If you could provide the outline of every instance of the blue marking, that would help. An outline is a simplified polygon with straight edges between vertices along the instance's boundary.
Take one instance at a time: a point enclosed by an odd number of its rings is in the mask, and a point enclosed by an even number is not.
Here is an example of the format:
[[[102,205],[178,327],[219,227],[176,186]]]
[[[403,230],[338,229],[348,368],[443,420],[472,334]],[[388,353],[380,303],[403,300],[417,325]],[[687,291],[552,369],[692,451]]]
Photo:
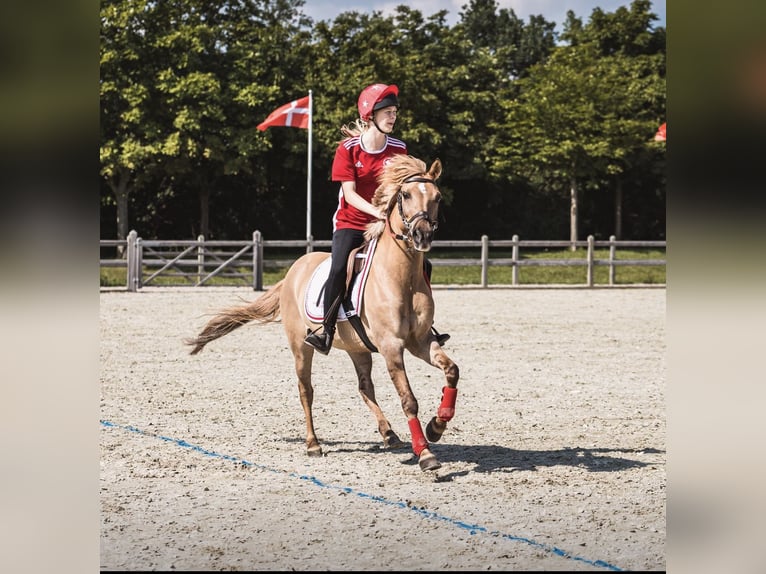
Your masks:
[[[324,483],[313,476],[291,473],[252,462],[229,455],[220,454],[189,443],[184,440],[149,433],[129,425],[122,425],[101,419],[101,425],[105,427],[116,428],[173,443],[211,457],[230,461],[247,466],[251,466],[262,470],[285,475],[309,482],[319,487],[338,490],[379,503],[413,511],[427,519],[444,521],[465,531],[472,535],[481,533],[515,542],[521,542],[558,556],[613,571],[622,571],[622,569],[602,560],[591,560],[578,556],[559,548],[541,543],[531,539],[502,533],[498,531],[488,531],[485,527],[474,524],[470,524],[415,506],[409,506],[405,502],[388,500],[383,497],[356,491],[352,488]]]

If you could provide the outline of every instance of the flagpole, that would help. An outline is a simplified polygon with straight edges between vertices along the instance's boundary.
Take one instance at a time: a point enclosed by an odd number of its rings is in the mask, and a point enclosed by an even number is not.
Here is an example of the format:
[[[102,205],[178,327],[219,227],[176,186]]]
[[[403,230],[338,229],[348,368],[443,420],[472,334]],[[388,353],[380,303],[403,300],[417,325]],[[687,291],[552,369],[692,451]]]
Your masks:
[[[313,101],[312,90],[309,90],[309,107],[308,130],[308,154],[307,177],[307,205],[306,228],[307,251],[313,251],[313,246],[308,243],[311,239],[312,230],[311,229],[312,201],[312,192],[311,188],[312,172],[312,134],[313,112]]]

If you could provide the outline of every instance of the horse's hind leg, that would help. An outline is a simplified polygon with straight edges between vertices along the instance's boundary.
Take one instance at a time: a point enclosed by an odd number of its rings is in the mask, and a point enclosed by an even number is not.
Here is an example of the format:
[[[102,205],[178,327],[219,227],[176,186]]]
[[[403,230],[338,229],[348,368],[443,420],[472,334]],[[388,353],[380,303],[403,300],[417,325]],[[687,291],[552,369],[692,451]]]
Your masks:
[[[404,448],[406,445],[393,430],[389,422],[386,418],[379,406],[376,400],[374,386],[371,375],[372,365],[372,356],[369,352],[357,353],[353,353],[349,352],[357,374],[360,393],[364,402],[373,414],[377,422],[378,430],[383,438],[385,448]]]
[[[298,387],[301,404],[304,411],[306,426],[306,444],[308,456],[322,456],[322,450],[316,435],[314,427],[312,410],[314,390],[311,379],[313,356],[314,350],[304,345],[301,339],[298,345],[291,345],[294,356],[295,368],[298,380]]]
[[[422,352],[412,353],[420,358],[443,371],[447,384],[442,389],[442,395],[441,402],[437,410],[437,415],[431,418],[425,429],[425,436],[431,442],[438,442],[447,428],[447,423],[454,417],[457,392],[457,385],[459,378],[459,368],[444,352],[438,344],[430,345]]]

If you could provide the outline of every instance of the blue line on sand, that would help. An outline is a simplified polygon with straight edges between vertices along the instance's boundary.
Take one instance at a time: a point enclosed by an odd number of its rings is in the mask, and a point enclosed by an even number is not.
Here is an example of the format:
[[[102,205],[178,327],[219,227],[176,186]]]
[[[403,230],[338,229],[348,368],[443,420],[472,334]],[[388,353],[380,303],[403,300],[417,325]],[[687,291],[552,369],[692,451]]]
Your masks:
[[[319,487],[338,490],[383,504],[413,511],[428,519],[445,522],[466,531],[471,535],[484,534],[501,538],[512,541],[524,543],[554,555],[612,571],[622,571],[622,569],[602,560],[591,560],[574,555],[567,551],[559,548],[541,543],[531,539],[489,530],[485,527],[468,523],[441,515],[421,507],[413,506],[401,501],[393,501],[379,496],[357,491],[349,487],[345,487],[324,483],[313,476],[303,475],[273,468],[228,455],[221,454],[189,443],[184,440],[149,433],[133,426],[116,424],[102,419],[100,424],[104,427],[117,428],[166,441],[211,457],[232,461],[236,463],[266,471],[285,475],[309,482]]]

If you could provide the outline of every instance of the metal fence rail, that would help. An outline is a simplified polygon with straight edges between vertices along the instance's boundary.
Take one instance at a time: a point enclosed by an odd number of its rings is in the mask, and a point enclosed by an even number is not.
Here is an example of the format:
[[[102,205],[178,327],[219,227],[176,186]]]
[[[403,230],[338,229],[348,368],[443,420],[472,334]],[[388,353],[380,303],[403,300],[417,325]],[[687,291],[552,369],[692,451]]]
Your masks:
[[[264,240],[259,230],[254,232],[251,240],[236,241],[232,240],[206,241],[202,235],[195,240],[162,241],[158,240],[143,240],[132,230],[126,240],[100,240],[101,251],[111,248],[125,255],[121,258],[100,258],[100,267],[122,267],[127,269],[127,291],[134,291],[154,283],[157,278],[163,277],[163,285],[200,286],[208,284],[213,277],[228,279],[233,284],[250,284],[254,290],[263,290],[263,272],[266,265],[273,267],[289,267],[298,257],[264,259],[264,249],[304,249],[309,253],[316,247],[331,249],[331,240]],[[609,266],[609,286],[615,285],[615,270],[621,266],[666,266],[666,259],[621,259],[617,257],[618,249],[637,248],[649,248],[666,249],[666,241],[617,241],[614,236],[605,241],[596,241],[591,235],[584,241],[573,242],[566,240],[520,240],[516,234],[509,240],[491,240],[485,235],[479,240],[434,241],[431,249],[452,248],[480,248],[479,258],[444,258],[429,255],[429,259],[434,266],[481,266],[481,287],[488,287],[488,269],[493,266],[512,266],[512,285],[519,285],[519,271],[521,267],[586,266],[586,286],[594,287],[593,273],[596,266]],[[568,249],[573,247],[587,249],[585,259],[572,257],[558,259],[522,258],[519,252],[523,249],[550,248]],[[511,248],[511,258],[490,258],[490,248]],[[594,258],[596,248],[609,248],[609,257],[605,259]]]

